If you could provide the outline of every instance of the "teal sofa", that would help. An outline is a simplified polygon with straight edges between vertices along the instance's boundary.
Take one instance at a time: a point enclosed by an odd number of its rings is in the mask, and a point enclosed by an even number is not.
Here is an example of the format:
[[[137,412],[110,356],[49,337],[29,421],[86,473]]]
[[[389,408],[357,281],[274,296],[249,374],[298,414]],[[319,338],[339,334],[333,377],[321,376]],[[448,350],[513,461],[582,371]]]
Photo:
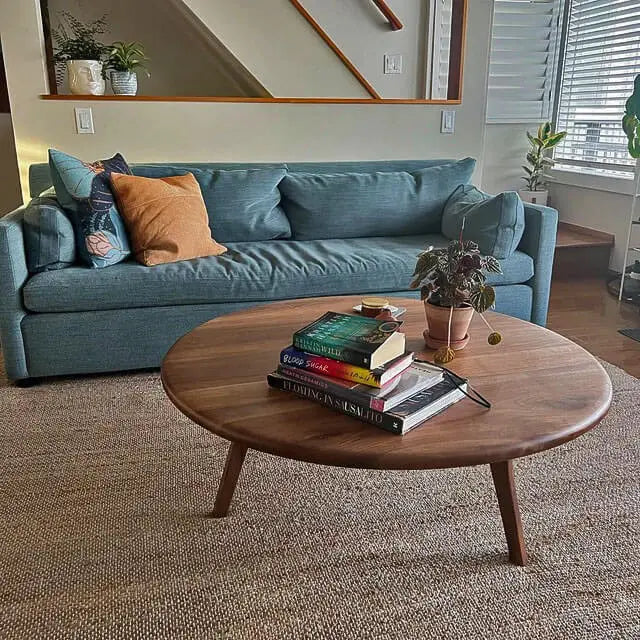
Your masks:
[[[386,224],[362,220],[367,236],[358,237],[358,226],[344,231],[344,221],[315,219],[314,226],[304,228],[304,239],[297,239],[294,223],[274,239],[239,238],[232,241],[216,237],[230,249],[225,255],[145,268],[131,260],[99,270],[78,265],[30,274],[24,230],[24,207],[0,218],[0,339],[8,378],[23,382],[42,377],[158,367],[169,347],[181,336],[198,325],[220,315],[277,300],[317,296],[375,294],[417,296],[408,287],[418,253],[428,245],[444,245],[447,241],[439,232],[440,222],[408,234],[412,227],[400,223],[401,236]],[[503,274],[488,276],[496,289],[496,310],[542,325],[546,322],[558,212],[548,207],[525,205],[525,231],[517,250],[501,263]],[[392,161],[270,164],[205,164],[133,165],[133,174],[156,177],[187,170],[203,172],[285,167],[287,175],[410,172],[446,164],[452,160]],[[47,164],[37,164],[30,168],[30,190],[33,198],[52,185]],[[298,214],[283,195],[279,206],[291,220]],[[202,188],[207,204],[215,201]],[[296,190],[304,189],[304,181],[293,184]],[[435,215],[443,208],[441,196]],[[397,194],[388,193],[391,204]]]

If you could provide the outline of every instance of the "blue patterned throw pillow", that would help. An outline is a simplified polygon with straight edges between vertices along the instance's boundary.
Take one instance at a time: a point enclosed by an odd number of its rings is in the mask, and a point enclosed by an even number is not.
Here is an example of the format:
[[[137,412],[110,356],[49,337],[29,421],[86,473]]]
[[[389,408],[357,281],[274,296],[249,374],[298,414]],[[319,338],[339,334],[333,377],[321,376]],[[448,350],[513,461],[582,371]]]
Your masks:
[[[122,155],[117,154],[110,159],[87,163],[57,150],[49,149],[50,170],[58,201],[70,214],[74,227],[78,253],[83,262],[94,268],[101,268],[123,261],[130,253],[128,238],[111,189],[109,177],[112,172],[132,174]]]

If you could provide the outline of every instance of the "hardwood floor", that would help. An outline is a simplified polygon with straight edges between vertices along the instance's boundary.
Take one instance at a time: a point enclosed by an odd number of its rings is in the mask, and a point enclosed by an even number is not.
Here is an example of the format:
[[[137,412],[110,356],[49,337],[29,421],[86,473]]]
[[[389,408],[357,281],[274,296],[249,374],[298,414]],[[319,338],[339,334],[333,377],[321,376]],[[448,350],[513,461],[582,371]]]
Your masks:
[[[640,309],[636,306],[626,303],[619,303],[607,290],[605,281],[601,278],[590,278],[586,279],[555,279],[552,284],[549,313],[547,327],[567,337],[602,359],[622,368],[630,374],[640,378],[640,343],[618,333],[618,329],[629,328],[640,328]]]

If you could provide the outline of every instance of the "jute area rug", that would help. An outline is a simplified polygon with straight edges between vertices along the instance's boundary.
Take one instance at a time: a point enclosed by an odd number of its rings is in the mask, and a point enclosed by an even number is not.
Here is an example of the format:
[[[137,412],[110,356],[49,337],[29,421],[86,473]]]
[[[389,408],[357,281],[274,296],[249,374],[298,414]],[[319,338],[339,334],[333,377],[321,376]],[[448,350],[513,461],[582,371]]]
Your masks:
[[[15,639],[221,638],[238,639],[469,639],[640,638],[640,462],[639,417],[640,381],[609,365],[615,393],[613,409],[601,427],[565,446],[516,462],[516,474],[531,565],[525,568],[510,566],[489,472],[487,467],[428,472],[390,472],[347,470],[298,463],[255,452],[249,453],[228,519],[207,519],[226,452],[226,443],[182,417],[164,397],[157,372],[49,381],[32,389],[17,389],[0,380],[0,637]]]

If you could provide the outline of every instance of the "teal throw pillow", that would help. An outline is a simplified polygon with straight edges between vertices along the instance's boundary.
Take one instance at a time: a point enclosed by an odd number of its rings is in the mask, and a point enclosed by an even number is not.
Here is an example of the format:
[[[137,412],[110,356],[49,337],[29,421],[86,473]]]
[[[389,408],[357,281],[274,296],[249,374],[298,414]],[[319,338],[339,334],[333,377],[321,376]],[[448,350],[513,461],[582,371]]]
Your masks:
[[[36,273],[64,268],[72,265],[76,258],[76,251],[73,225],[60,205],[56,198],[55,191],[51,189],[32,200],[25,209],[23,216],[23,228],[27,265],[30,273]]]
[[[464,222],[463,238],[478,244],[481,253],[501,259],[509,258],[517,248],[524,232],[525,225],[524,206],[518,194],[512,190],[493,196],[487,194],[472,186],[461,185],[451,196],[445,206],[442,219],[442,234],[450,239],[458,239]]]
[[[118,211],[114,196],[111,190],[109,177],[112,172],[130,174],[131,172],[124,158],[119,153],[110,159],[87,163],[60,151],[49,149],[49,161],[52,180],[59,202],[69,213],[74,226],[77,251],[80,258],[88,265],[95,268],[102,268],[122,261],[131,253],[125,227]]]
[[[278,186],[283,195],[283,208],[291,224],[293,239],[300,240],[415,235],[440,232],[442,209],[456,185],[469,183],[475,167],[475,159],[467,158],[461,161],[428,167],[418,171],[406,172],[343,173],[321,174],[290,172]]]

